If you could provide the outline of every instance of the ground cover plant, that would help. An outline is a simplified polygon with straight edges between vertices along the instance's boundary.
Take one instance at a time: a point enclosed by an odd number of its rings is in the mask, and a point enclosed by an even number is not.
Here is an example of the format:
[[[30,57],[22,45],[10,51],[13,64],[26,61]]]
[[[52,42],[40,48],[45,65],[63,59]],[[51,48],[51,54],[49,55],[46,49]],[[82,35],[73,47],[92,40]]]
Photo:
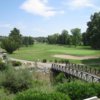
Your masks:
[[[59,92],[54,92],[50,93],[46,92],[48,93],[44,93],[41,91],[30,91],[32,90],[21,93],[16,96],[15,100],[70,100],[68,96],[64,94]]]
[[[97,95],[99,98],[100,96],[100,84],[98,83],[92,84],[94,83],[88,83],[76,81],[77,82],[73,82],[61,84],[60,83],[57,87],[57,91],[64,93],[68,95],[70,95],[68,96],[72,99],[70,100],[83,100],[83,99],[91,97]]]

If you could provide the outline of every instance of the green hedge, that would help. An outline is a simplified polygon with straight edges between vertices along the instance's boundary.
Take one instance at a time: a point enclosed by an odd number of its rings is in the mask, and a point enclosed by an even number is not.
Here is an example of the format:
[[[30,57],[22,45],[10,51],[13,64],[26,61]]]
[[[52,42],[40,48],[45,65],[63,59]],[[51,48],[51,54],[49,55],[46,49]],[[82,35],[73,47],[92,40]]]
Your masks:
[[[59,84],[57,87],[57,91],[64,93],[68,95],[69,95],[69,97],[73,100],[82,100],[86,98],[91,97],[96,95],[96,96],[100,97],[100,84],[85,83],[79,82],[73,82],[69,83]]]
[[[24,92],[20,93],[16,96],[15,100],[70,100],[68,96],[64,94],[57,92],[48,93],[44,93],[40,91],[29,91],[31,90]]]

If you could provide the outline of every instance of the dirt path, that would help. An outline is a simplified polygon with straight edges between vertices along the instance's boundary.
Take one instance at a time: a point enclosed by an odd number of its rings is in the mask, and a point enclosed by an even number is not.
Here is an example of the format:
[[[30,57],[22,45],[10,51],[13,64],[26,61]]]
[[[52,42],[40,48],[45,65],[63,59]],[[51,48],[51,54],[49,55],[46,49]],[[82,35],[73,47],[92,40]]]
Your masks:
[[[24,66],[29,67],[36,67],[36,66],[41,69],[48,68],[48,69],[51,68],[51,63],[48,63],[36,62],[24,60],[12,58],[10,58],[10,60],[15,61],[20,61]]]
[[[96,58],[100,58],[99,56],[78,56],[66,55],[62,55],[56,54],[58,55],[54,55],[53,57],[66,59],[73,59],[78,60],[91,59]]]

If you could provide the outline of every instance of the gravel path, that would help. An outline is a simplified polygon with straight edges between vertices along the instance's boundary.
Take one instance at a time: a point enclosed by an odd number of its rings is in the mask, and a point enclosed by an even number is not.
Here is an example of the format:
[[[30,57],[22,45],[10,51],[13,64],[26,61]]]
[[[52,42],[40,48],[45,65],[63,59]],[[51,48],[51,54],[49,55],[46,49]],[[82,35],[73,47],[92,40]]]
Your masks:
[[[15,61],[20,61],[24,66],[29,67],[37,67],[41,69],[45,69],[43,68],[50,69],[52,64],[53,63],[48,63],[36,62],[24,60],[12,58],[10,58],[10,60]]]

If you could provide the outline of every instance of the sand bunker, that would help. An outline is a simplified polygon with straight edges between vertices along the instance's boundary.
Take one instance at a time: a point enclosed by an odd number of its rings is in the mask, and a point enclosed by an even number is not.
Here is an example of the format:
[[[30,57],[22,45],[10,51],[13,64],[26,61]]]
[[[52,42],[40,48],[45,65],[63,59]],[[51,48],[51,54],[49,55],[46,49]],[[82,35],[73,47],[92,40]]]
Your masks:
[[[97,56],[79,56],[67,55],[62,55],[56,54],[58,55],[54,55],[53,57],[66,59],[70,59],[81,60],[87,59],[100,58]]]

